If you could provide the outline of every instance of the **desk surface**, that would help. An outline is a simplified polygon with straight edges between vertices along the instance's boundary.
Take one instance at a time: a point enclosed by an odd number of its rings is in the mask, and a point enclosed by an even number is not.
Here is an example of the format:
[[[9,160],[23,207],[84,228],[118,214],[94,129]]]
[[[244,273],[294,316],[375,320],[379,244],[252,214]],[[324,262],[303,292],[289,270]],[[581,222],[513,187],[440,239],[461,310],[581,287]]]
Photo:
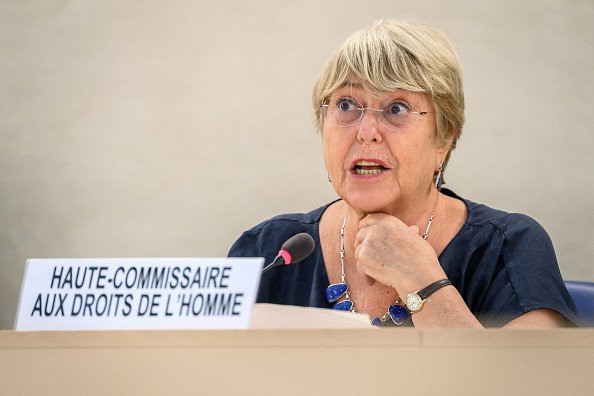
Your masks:
[[[383,329],[305,329],[190,331],[26,332],[0,331],[0,393],[14,395],[135,395],[192,394],[217,395],[222,394],[245,395],[282,394],[358,395],[375,393],[429,395],[570,395],[594,394],[594,329],[515,330],[426,330],[387,328]]]

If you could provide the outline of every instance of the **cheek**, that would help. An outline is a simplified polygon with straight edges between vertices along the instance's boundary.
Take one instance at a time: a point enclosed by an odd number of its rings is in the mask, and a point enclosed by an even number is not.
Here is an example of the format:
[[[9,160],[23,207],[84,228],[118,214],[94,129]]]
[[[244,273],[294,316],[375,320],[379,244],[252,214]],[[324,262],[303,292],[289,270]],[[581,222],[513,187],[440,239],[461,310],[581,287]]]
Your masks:
[[[324,155],[324,159],[326,167],[329,172],[336,172],[340,171],[345,168],[343,166],[345,157],[348,151],[348,147],[343,140],[337,138],[336,134],[329,133],[325,131],[323,143]]]
[[[332,156],[329,150],[327,143],[324,143],[323,151],[324,161],[327,171],[329,172],[332,170],[333,166],[331,161],[332,157]]]
[[[418,139],[395,139],[390,142],[390,153],[393,157],[395,165],[396,171],[394,175],[403,183],[407,183],[411,180],[416,180],[424,175],[426,164],[433,165],[435,154],[434,142],[430,141],[428,136],[424,134],[422,137],[418,135]]]

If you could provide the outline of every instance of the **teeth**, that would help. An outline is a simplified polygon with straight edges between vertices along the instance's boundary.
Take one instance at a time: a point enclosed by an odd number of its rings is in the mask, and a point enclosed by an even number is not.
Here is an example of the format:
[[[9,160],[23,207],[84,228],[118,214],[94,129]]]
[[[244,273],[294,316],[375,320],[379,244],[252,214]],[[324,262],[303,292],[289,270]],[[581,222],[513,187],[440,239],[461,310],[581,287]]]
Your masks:
[[[358,175],[368,175],[381,173],[383,170],[378,169],[370,170],[366,170],[358,168],[355,168],[355,173]]]
[[[374,162],[370,162],[363,160],[361,160],[357,161],[354,171],[355,170],[356,175],[369,175],[381,173],[384,169],[362,169],[358,167],[360,166],[380,166],[382,165]]]
[[[380,164],[373,162],[369,162],[362,160],[361,160],[357,162],[356,165],[361,166],[375,166],[380,165]]]

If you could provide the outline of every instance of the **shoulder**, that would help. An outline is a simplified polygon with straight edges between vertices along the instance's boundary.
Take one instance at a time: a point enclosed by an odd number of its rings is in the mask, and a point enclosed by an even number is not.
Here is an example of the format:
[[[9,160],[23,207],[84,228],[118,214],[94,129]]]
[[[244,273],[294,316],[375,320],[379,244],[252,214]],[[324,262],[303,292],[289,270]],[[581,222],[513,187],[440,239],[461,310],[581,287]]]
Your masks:
[[[299,227],[303,226],[307,227],[319,223],[321,217],[323,213],[330,204],[328,204],[307,213],[291,213],[278,215],[264,221],[245,232],[261,232],[264,230],[281,228],[294,226]]]
[[[322,215],[330,204],[328,204],[307,213],[292,213],[284,214],[273,217],[258,224],[243,233],[244,236],[255,235],[260,235],[264,234],[269,235],[273,235],[281,238],[287,235],[290,237],[296,232],[307,232],[307,230],[317,228],[319,222]]]
[[[474,236],[484,236],[484,233],[491,234],[497,234],[507,240],[528,235],[549,241],[548,235],[544,228],[533,218],[524,214],[508,212],[492,208],[486,205],[477,203],[467,199],[461,198],[451,191],[447,190],[446,194],[464,202],[467,208],[467,218],[464,225],[460,231],[462,233],[466,232]]]
[[[542,271],[547,268],[551,271],[559,271],[553,244],[547,232],[536,220],[524,214],[507,212],[476,203],[467,199],[458,198],[463,200],[467,207],[467,218],[464,225],[446,249],[455,250],[455,256],[462,254],[473,263],[477,259],[490,261],[492,267],[514,272],[521,269],[524,274],[530,268]]]
[[[275,254],[283,243],[288,239],[294,235],[303,232],[309,233],[316,241],[319,240],[318,227],[321,216],[330,204],[328,204],[307,213],[292,213],[275,216],[256,225],[243,233],[233,245],[229,252],[229,256],[244,256],[263,255],[268,249]]]

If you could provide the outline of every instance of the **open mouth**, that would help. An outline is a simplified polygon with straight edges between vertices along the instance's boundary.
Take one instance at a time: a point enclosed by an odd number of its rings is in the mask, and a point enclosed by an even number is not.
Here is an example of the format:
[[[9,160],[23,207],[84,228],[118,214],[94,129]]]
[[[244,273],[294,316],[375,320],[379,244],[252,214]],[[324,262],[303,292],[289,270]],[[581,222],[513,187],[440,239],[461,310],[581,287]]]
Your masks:
[[[378,174],[387,169],[382,165],[374,162],[370,162],[362,160],[356,162],[353,172],[357,175],[369,175]]]

